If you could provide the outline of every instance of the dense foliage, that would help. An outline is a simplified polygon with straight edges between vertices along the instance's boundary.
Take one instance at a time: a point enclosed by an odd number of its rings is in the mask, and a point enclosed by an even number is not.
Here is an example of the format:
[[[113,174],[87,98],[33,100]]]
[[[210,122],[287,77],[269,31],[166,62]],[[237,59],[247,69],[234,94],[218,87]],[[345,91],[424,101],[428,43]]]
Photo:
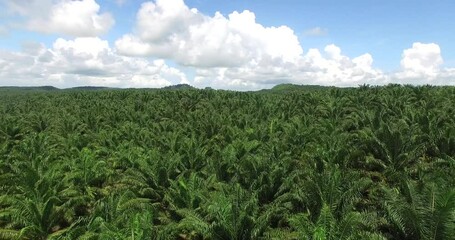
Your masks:
[[[426,86],[418,87],[389,85],[385,87],[362,86],[354,89],[321,88],[308,91],[304,89],[247,93],[196,89],[151,91],[147,90],[53,91],[0,93],[0,239],[315,239],[455,239],[455,88]]]

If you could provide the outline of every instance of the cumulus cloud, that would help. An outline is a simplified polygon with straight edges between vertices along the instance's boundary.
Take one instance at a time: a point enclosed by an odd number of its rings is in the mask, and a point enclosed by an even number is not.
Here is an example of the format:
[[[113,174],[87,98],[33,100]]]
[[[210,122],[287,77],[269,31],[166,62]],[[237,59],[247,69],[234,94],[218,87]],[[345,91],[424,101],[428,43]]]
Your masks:
[[[397,75],[400,78],[407,78],[428,77],[432,78],[436,77],[440,70],[440,67],[443,61],[440,48],[437,44],[433,43],[425,44],[417,42],[412,45],[412,48],[406,49],[404,50],[402,55],[401,66],[404,71]]]
[[[7,10],[12,14],[16,14],[22,16],[25,20],[24,27],[29,30],[44,33],[53,33],[76,37],[89,37],[98,36],[107,33],[109,29],[113,26],[115,22],[113,16],[109,13],[104,13],[100,12],[100,5],[94,0],[80,0],[76,1],[70,0],[17,0],[15,1],[6,1]]]
[[[116,47],[121,54],[137,56],[157,56],[172,59],[183,65],[198,67],[238,67],[253,61],[260,61],[266,58],[275,58],[285,61],[294,61],[303,51],[293,30],[286,26],[274,27],[265,27],[256,22],[255,14],[246,10],[242,12],[233,12],[226,17],[217,12],[212,18],[201,13],[196,9],[191,9],[181,0],[158,0],[154,2],[147,2],[142,4],[137,14],[135,32],[125,35],[116,42]]]
[[[391,76],[393,80],[400,83],[415,84],[449,85],[455,84],[455,68],[443,68],[442,66],[444,62],[441,54],[441,50],[438,44],[432,43],[426,43],[414,42],[412,47],[403,51],[401,63],[401,70]]]
[[[289,62],[279,61],[275,59],[264,59],[259,62],[252,62],[241,67],[233,68],[222,68],[200,69],[196,70],[195,84],[204,86],[212,84],[213,87],[242,90],[243,89],[254,89],[269,88],[281,83],[310,84],[314,84],[340,86],[355,86],[365,83],[387,83],[387,78],[383,72],[372,67],[373,59],[370,54],[365,54],[352,59],[346,56],[342,55],[340,48],[333,44],[327,46],[322,54],[318,49],[311,49],[304,55],[294,62]]]
[[[373,59],[371,55],[366,54],[352,59],[342,54],[340,48],[334,45],[327,46],[322,54],[316,49],[310,49],[305,53],[292,29],[286,26],[272,27],[264,26],[257,22],[254,13],[247,10],[240,12],[235,11],[225,17],[218,12],[211,16],[204,15],[196,9],[191,9],[181,0],[158,0],[154,2],[144,2],[137,13],[135,30],[131,33],[126,34],[114,43],[119,53],[128,56],[153,56],[167,59],[171,59],[179,64],[193,67],[195,71],[193,84],[200,87],[209,86],[217,88],[240,89],[258,89],[286,82],[291,82],[299,84],[316,84],[346,86],[350,86],[367,82],[386,82],[383,72],[373,68]],[[316,28],[311,31],[318,34],[327,33],[326,29]]]
[[[31,43],[26,44],[21,52],[0,51],[0,85],[52,85],[62,87],[67,87],[85,85],[98,85],[116,87],[161,87],[173,84],[188,83],[185,74],[175,68],[170,67],[161,59],[150,61],[144,59],[121,56],[117,55],[107,42],[96,37],[78,38],[73,40],[57,39],[51,48],[46,48],[43,44]]]
[[[38,43],[30,42],[24,43],[20,52],[0,51],[0,85],[52,85],[60,87],[66,87],[82,85],[97,85],[119,87],[159,87],[181,83],[187,83],[200,87],[210,86],[216,88],[240,90],[253,90],[272,87],[279,83],[313,84],[340,86],[357,86],[361,84],[381,85],[393,82],[398,83],[426,84],[441,85],[454,84],[455,68],[442,68],[443,62],[438,44],[429,44],[415,43],[412,48],[404,49],[401,64],[401,69],[391,73],[385,73],[373,67],[373,58],[369,53],[353,58],[344,55],[339,47],[332,44],[327,46],[321,51],[317,49],[310,49],[293,62],[289,62],[280,58],[266,57],[248,62],[240,66],[230,67],[194,67],[194,79],[187,79],[186,73],[174,67],[167,65],[165,60],[147,60],[143,58],[124,56],[118,55],[115,50],[110,47],[108,42],[95,37],[90,38],[77,38],[73,40],[57,39],[50,48]]]
[[[217,12],[212,16],[206,15],[193,8],[188,7],[183,0],[160,0],[145,2],[138,9],[134,29],[115,41],[115,49],[106,41],[96,37],[112,28],[114,21],[110,14],[101,12],[99,4],[94,0],[19,0],[11,1],[1,0],[6,6],[7,14],[23,16],[25,27],[39,32],[63,34],[76,37],[71,40],[59,38],[49,47],[35,43],[24,43],[22,51],[16,52],[0,49],[0,85],[43,85],[48,84],[63,87],[81,85],[98,85],[120,87],[157,87],[180,83],[189,83],[198,87],[210,86],[216,88],[243,90],[252,90],[272,87],[279,83],[313,84],[341,86],[357,86],[361,84],[380,85],[390,83],[433,84],[455,84],[455,68],[444,68],[440,47],[434,43],[414,43],[410,48],[403,51],[400,68],[392,72],[384,72],[374,67],[373,55],[367,53],[357,56],[346,56],[339,47],[331,43],[323,49],[312,48],[304,50],[293,30],[286,26],[265,26],[257,22],[255,14],[247,10],[240,12],[235,11],[227,15]],[[327,34],[327,29],[316,27],[307,31],[305,35],[317,36]],[[175,67],[170,67],[167,62],[177,63]],[[111,0],[120,3],[125,1]]]
[[[325,47],[323,55],[316,49],[310,49],[307,54],[303,58],[303,63],[300,63],[296,78],[302,82],[311,82],[311,84],[315,84],[339,86],[355,86],[364,83],[378,83],[387,81],[383,72],[373,67],[373,57],[367,53],[352,59],[342,54],[341,49],[337,46],[332,44]]]

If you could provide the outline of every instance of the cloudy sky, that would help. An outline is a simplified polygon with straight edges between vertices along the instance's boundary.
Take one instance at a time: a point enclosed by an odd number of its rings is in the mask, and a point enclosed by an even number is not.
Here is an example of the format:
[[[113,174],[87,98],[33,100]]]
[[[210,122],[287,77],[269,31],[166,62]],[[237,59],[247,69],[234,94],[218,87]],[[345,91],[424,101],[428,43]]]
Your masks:
[[[208,86],[219,89],[252,90],[271,87],[280,83],[313,84],[340,86],[357,86],[362,84],[381,85],[391,83],[447,85],[455,85],[455,14],[455,0],[430,1],[426,0],[234,0],[161,0],[151,1],[129,0],[0,0],[0,86],[26,86],[51,85],[62,88],[77,86],[146,87],[161,87],[174,84],[185,83],[202,88]]]

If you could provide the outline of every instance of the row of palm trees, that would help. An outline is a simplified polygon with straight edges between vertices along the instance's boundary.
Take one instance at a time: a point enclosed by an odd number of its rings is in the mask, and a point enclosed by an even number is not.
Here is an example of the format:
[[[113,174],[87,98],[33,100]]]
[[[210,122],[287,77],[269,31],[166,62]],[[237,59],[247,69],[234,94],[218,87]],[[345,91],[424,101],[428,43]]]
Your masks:
[[[0,96],[0,239],[453,239],[455,232],[455,88],[450,87],[388,85],[384,87],[363,86],[351,89],[330,88],[310,91],[300,90],[281,92],[271,91],[246,93],[209,90],[181,90],[173,91],[121,90],[11,93]]]

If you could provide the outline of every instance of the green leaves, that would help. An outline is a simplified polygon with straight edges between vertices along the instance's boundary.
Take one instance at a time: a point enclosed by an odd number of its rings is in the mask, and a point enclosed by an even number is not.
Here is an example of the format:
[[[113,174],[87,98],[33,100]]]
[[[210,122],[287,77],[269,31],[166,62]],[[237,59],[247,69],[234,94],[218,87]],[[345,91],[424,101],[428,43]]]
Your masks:
[[[288,92],[236,92],[192,89],[171,91],[136,90],[76,91],[48,93],[9,94],[0,96],[0,239],[327,239],[451,239],[454,235],[455,187],[455,130],[453,89],[440,87],[415,87],[391,85],[384,87],[363,86],[357,89],[318,89],[313,91],[299,90]]]
[[[388,193],[388,197],[385,203],[385,207],[387,215],[396,230],[400,232],[403,239],[449,239],[453,235],[455,219],[454,213],[455,211],[455,194],[453,189],[441,189],[435,186],[429,185],[421,187],[414,183],[409,183],[408,186],[409,189],[407,193],[401,193],[398,191],[392,191]]]

